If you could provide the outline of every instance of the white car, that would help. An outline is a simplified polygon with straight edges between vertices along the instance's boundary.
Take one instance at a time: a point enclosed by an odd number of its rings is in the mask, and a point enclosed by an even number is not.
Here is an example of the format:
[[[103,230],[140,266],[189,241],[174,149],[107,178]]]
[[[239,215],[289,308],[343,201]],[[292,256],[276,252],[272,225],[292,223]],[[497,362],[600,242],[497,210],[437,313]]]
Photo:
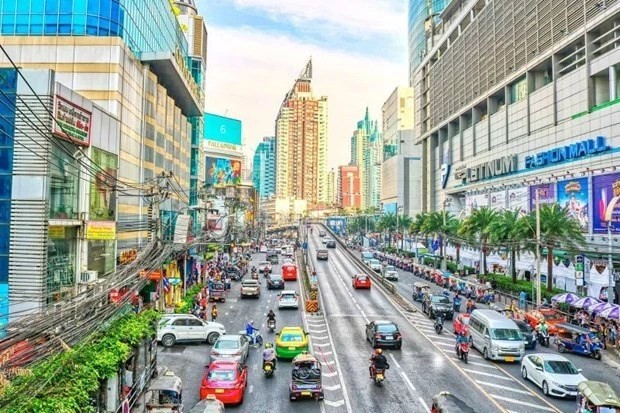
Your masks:
[[[268,261],[260,261],[258,265],[258,271],[261,273],[266,272],[264,271],[272,272],[272,267],[270,262]]]
[[[399,277],[399,276],[398,272],[394,266],[389,265],[385,267],[383,271],[384,277],[388,280],[394,281],[398,281]]]
[[[279,294],[278,305],[278,309],[287,308],[295,308],[295,309],[299,308],[299,297],[297,293],[293,290],[284,290]]]
[[[210,344],[215,343],[220,336],[226,333],[225,327],[219,323],[204,321],[193,315],[189,314],[168,314],[163,316],[158,325],[157,335],[157,339],[164,347],[170,347],[178,342],[205,341]]]
[[[547,396],[564,397],[575,397],[578,393],[577,385],[580,383],[587,380],[581,373],[581,369],[578,369],[571,361],[560,355],[552,353],[539,353],[526,355],[522,360],[521,365],[522,378],[531,381],[542,389],[543,393]]]
[[[380,273],[382,270],[382,265],[380,261],[376,259],[371,259],[369,262],[369,266],[371,270],[375,271]]]

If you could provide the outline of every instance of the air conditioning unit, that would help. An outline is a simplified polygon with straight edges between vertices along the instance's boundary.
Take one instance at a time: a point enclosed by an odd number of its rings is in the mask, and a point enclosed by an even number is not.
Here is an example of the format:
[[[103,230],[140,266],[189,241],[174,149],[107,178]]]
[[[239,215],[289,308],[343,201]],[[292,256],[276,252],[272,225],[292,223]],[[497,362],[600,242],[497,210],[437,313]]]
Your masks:
[[[94,271],[90,270],[89,271],[85,271],[81,272],[80,277],[79,283],[82,284],[88,284],[93,282],[97,280],[98,278],[98,271]]]

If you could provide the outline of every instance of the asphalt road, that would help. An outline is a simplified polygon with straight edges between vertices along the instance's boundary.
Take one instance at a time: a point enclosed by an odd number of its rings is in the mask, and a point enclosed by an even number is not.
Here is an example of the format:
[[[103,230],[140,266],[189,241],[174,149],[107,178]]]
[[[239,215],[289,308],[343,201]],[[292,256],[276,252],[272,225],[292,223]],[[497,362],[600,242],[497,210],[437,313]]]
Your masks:
[[[254,325],[261,326],[261,333],[265,342],[275,342],[275,337],[266,327],[266,313],[271,308],[276,312],[277,322],[277,330],[284,326],[302,326],[301,310],[277,310],[277,295],[280,290],[268,290],[263,276],[261,276],[261,294],[259,299],[246,298],[242,300],[239,296],[240,283],[234,282],[226,297],[226,303],[218,304],[219,314],[217,321],[225,325],[229,335],[245,329],[246,321],[254,320]],[[250,373],[243,404],[239,406],[227,406],[225,411],[246,412],[281,412],[290,411],[291,407],[288,396],[291,371],[290,365],[285,361],[279,361],[274,376],[268,379],[262,375],[262,348],[251,348],[247,364]],[[187,412],[199,401],[199,389],[205,366],[208,361],[211,346],[202,343],[188,345],[178,344],[170,348],[159,347],[159,364],[169,368],[182,379],[184,387],[183,394]],[[319,403],[313,400],[295,402],[295,412],[304,413],[319,412]],[[299,282],[287,281],[285,288],[300,291]],[[264,259],[264,254],[254,254],[251,265],[257,266],[258,262]],[[281,266],[274,266],[274,273],[281,273]]]

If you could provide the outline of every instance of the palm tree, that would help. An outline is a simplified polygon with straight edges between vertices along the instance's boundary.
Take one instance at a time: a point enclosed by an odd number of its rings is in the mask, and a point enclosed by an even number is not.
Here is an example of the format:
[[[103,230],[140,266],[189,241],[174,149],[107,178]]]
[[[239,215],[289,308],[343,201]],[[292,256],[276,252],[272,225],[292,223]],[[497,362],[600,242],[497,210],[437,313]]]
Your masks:
[[[495,243],[501,244],[506,247],[510,254],[510,262],[512,282],[516,284],[517,280],[516,263],[517,255],[524,241],[532,231],[528,221],[521,213],[519,209],[513,210],[505,210],[499,213],[496,220],[492,221],[489,227],[490,235],[491,240]]]
[[[412,222],[412,218],[406,214],[402,214],[397,216],[397,226],[396,230],[398,238],[399,234],[404,233],[404,230],[409,228],[410,227]],[[399,243],[397,239],[396,244],[397,244],[397,248],[398,250]]]
[[[569,216],[567,208],[563,208],[556,203],[551,204],[543,204],[539,206],[540,220],[540,237],[541,241],[540,248],[545,247],[547,251],[547,291],[552,291],[553,283],[553,268],[554,260],[553,252],[555,248],[561,247],[571,252],[576,252],[585,245],[585,239],[581,231],[578,221]],[[531,227],[535,229],[536,221],[536,211],[530,213],[528,221]]]
[[[416,251],[417,249],[417,237],[420,236],[425,237],[424,229],[425,223],[428,217],[428,213],[418,213],[415,217],[411,222],[409,226],[409,232],[416,237],[415,243],[416,241]]]
[[[455,246],[456,251],[456,255],[455,260],[457,264],[460,263],[460,251],[463,243],[461,238],[458,236],[462,225],[462,221],[456,217],[452,217],[447,223],[446,228],[446,241]]]
[[[391,237],[392,233],[396,228],[396,214],[392,213],[388,213],[381,215],[377,222],[376,221],[376,226],[377,230],[382,231],[387,231],[389,235],[389,242],[388,246],[392,247],[391,246]]]
[[[482,260],[481,264],[484,275],[487,275],[486,256],[488,242],[491,234],[489,229],[492,222],[497,219],[497,212],[489,207],[485,206],[474,210],[471,215],[464,220],[460,230],[459,234],[466,237],[477,240],[480,242],[482,253]]]

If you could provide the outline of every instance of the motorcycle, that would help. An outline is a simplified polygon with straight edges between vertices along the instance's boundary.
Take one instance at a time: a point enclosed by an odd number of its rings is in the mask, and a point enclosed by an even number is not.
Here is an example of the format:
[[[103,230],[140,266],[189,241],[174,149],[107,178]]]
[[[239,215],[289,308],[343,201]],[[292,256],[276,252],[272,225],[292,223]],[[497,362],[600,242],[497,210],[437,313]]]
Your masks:
[[[274,363],[270,361],[265,361],[263,367],[263,372],[266,378],[269,378],[273,376],[275,368]]]
[[[462,360],[467,364],[468,360],[468,355],[470,346],[470,342],[462,342],[456,344],[456,354],[458,358]]]
[[[434,328],[437,334],[441,334],[441,333],[443,330],[443,318],[440,316],[439,316],[435,319]]]
[[[544,332],[537,331],[537,340],[539,343],[540,344],[546,347],[549,347],[550,341],[549,332],[547,331],[542,331]]]
[[[272,334],[275,331],[276,327],[276,321],[273,319],[269,319],[267,324],[270,331]]]
[[[457,314],[460,312],[461,304],[461,299],[459,298],[455,298],[453,302],[453,305],[454,313],[458,313]]]
[[[376,385],[380,387],[382,386],[382,383],[385,379],[385,370],[390,368],[387,364],[385,369],[376,368],[376,366],[374,369],[373,380],[375,384]]]

